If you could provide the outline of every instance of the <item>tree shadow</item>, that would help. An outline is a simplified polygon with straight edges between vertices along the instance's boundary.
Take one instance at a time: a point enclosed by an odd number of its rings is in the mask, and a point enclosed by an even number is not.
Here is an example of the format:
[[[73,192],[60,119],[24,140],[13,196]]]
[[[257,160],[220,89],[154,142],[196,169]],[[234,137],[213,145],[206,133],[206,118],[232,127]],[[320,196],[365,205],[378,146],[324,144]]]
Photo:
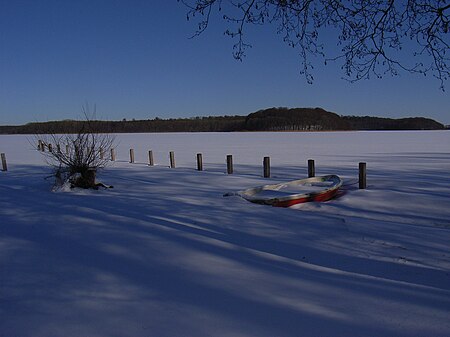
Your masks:
[[[116,325],[125,323],[132,335],[146,335],[145,326],[155,335],[179,335],[184,328],[188,334],[203,335],[222,333],[267,336],[297,336],[300,330],[305,335],[349,335],[357,331],[364,335],[392,335],[398,332],[398,322],[406,322],[395,312],[400,308],[411,308],[410,316],[415,317],[422,313],[433,312],[438,323],[450,308],[448,270],[384,259],[370,251],[367,239],[390,241],[392,228],[358,218],[360,210],[340,204],[359,191],[350,186],[338,200],[299,209],[281,209],[252,204],[238,198],[224,199],[221,192],[226,189],[268,180],[250,172],[257,167],[244,167],[249,173],[229,176],[220,172],[197,172],[193,169],[144,168],[114,167],[107,169],[100,175],[116,187],[112,190],[51,193],[48,181],[24,174],[31,168],[24,166],[21,170],[8,176],[8,180],[0,182],[0,203],[3,223],[0,227],[0,236],[3,249],[0,311],[9,319],[0,324],[0,331],[28,334],[38,327],[45,333],[51,331],[51,323],[38,320],[51,312],[60,325],[72,330],[76,324],[85,324],[84,332],[95,332],[100,321],[118,319],[109,326],[125,331]],[[429,230],[418,226],[414,232],[403,234],[402,240],[407,242]],[[280,169],[280,178],[298,176],[298,167]],[[448,330],[448,323],[428,328],[436,336]],[[317,211],[319,206],[355,214],[351,215]],[[352,178],[355,170],[347,169],[340,174]],[[19,328],[25,314],[31,324]],[[83,311],[92,314],[96,320],[86,320]],[[388,315],[397,318],[390,324],[383,321]],[[71,315],[69,319],[60,312],[64,306]],[[440,247],[426,246],[417,248],[422,251]],[[449,234],[441,232],[441,243]],[[105,327],[100,334],[112,333]],[[388,215],[373,211],[383,218]],[[413,331],[405,328],[405,335]]]

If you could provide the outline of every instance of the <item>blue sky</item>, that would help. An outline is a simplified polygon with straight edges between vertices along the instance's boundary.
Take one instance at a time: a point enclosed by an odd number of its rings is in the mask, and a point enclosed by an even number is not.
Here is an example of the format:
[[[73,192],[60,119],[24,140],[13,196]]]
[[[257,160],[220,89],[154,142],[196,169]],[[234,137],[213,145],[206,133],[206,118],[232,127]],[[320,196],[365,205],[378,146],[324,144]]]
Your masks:
[[[222,33],[226,28],[222,22],[215,20],[203,35],[194,39],[189,39],[196,27],[195,22],[186,21],[186,8],[175,0],[85,0],[69,1],[34,0],[0,0],[0,124],[20,124],[36,121],[82,118],[81,107],[85,102],[96,105],[98,118],[107,120],[190,117],[212,115],[245,115],[260,109],[275,106],[300,107],[319,107],[344,115],[368,115],[390,117],[423,116],[433,118],[445,124],[450,124],[450,83],[446,84],[447,92],[442,92],[436,79],[404,73],[400,76],[349,83],[341,78],[340,64],[334,63],[317,67],[314,72],[315,82],[310,86],[299,73],[301,64],[297,51],[283,43],[274,26],[253,27],[248,30],[248,38],[253,46],[242,63],[231,56],[233,41]]]

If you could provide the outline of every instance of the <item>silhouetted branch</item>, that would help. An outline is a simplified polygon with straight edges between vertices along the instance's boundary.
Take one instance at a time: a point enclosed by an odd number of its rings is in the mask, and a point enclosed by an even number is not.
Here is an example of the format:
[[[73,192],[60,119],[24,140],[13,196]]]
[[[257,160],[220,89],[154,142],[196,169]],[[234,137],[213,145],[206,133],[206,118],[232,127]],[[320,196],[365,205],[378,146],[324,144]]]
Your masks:
[[[177,0],[188,6],[187,18],[192,19],[199,16],[200,20],[195,36],[199,35],[207,29],[213,9],[224,13],[222,18],[231,26],[225,30],[225,34],[237,40],[233,47],[233,56],[240,61],[245,55],[246,49],[251,46],[245,39],[245,25],[277,24],[277,32],[283,35],[283,40],[290,46],[298,49],[303,64],[301,72],[309,83],[313,82],[311,56],[321,56],[327,61],[341,61],[346,80],[355,81],[375,75],[380,78],[386,74],[397,75],[399,70],[414,73],[431,74],[439,80],[441,89],[444,89],[444,83],[450,76],[449,18],[450,4],[442,0],[400,1],[388,0],[384,1],[374,0],[363,1],[357,0],[350,1],[324,0],[315,1],[309,0]],[[335,55],[327,49],[326,53],[320,37],[329,33],[332,28],[336,33],[337,39],[336,44],[341,50]]]

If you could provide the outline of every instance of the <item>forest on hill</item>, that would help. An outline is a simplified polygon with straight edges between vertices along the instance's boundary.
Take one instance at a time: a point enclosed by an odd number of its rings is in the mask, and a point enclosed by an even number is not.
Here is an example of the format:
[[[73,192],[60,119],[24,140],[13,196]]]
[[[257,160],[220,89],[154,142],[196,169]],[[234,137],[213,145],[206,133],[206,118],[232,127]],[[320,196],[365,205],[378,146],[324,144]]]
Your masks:
[[[418,117],[395,119],[375,117],[343,116],[318,108],[270,108],[251,113],[246,116],[216,116],[168,119],[157,118],[145,120],[102,121],[98,120],[88,121],[91,130],[100,133],[136,133],[159,132],[225,132],[248,131],[326,131],[349,130],[435,130],[444,129],[444,125],[434,120],[428,118]],[[0,134],[11,134],[78,133],[87,121],[63,120],[61,121],[38,122],[15,126],[0,126]]]

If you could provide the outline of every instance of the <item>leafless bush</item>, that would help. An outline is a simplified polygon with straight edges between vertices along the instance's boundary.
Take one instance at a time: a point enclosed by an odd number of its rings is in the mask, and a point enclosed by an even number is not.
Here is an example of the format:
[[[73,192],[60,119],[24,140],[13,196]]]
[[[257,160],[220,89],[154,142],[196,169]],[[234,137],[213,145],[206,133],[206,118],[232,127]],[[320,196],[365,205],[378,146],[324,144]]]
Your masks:
[[[44,130],[36,136],[36,143],[39,143],[39,149],[45,157],[48,164],[55,168],[55,175],[57,184],[61,183],[70,178],[71,187],[93,188],[97,188],[97,184],[95,180],[97,171],[107,165],[109,161],[105,156],[105,153],[114,147],[115,137],[109,134],[97,132],[93,124],[93,119],[89,116],[95,116],[95,107],[93,115],[89,111],[89,106],[86,104],[82,109],[85,119],[81,124],[80,129],[76,134],[59,134],[50,130]]]

